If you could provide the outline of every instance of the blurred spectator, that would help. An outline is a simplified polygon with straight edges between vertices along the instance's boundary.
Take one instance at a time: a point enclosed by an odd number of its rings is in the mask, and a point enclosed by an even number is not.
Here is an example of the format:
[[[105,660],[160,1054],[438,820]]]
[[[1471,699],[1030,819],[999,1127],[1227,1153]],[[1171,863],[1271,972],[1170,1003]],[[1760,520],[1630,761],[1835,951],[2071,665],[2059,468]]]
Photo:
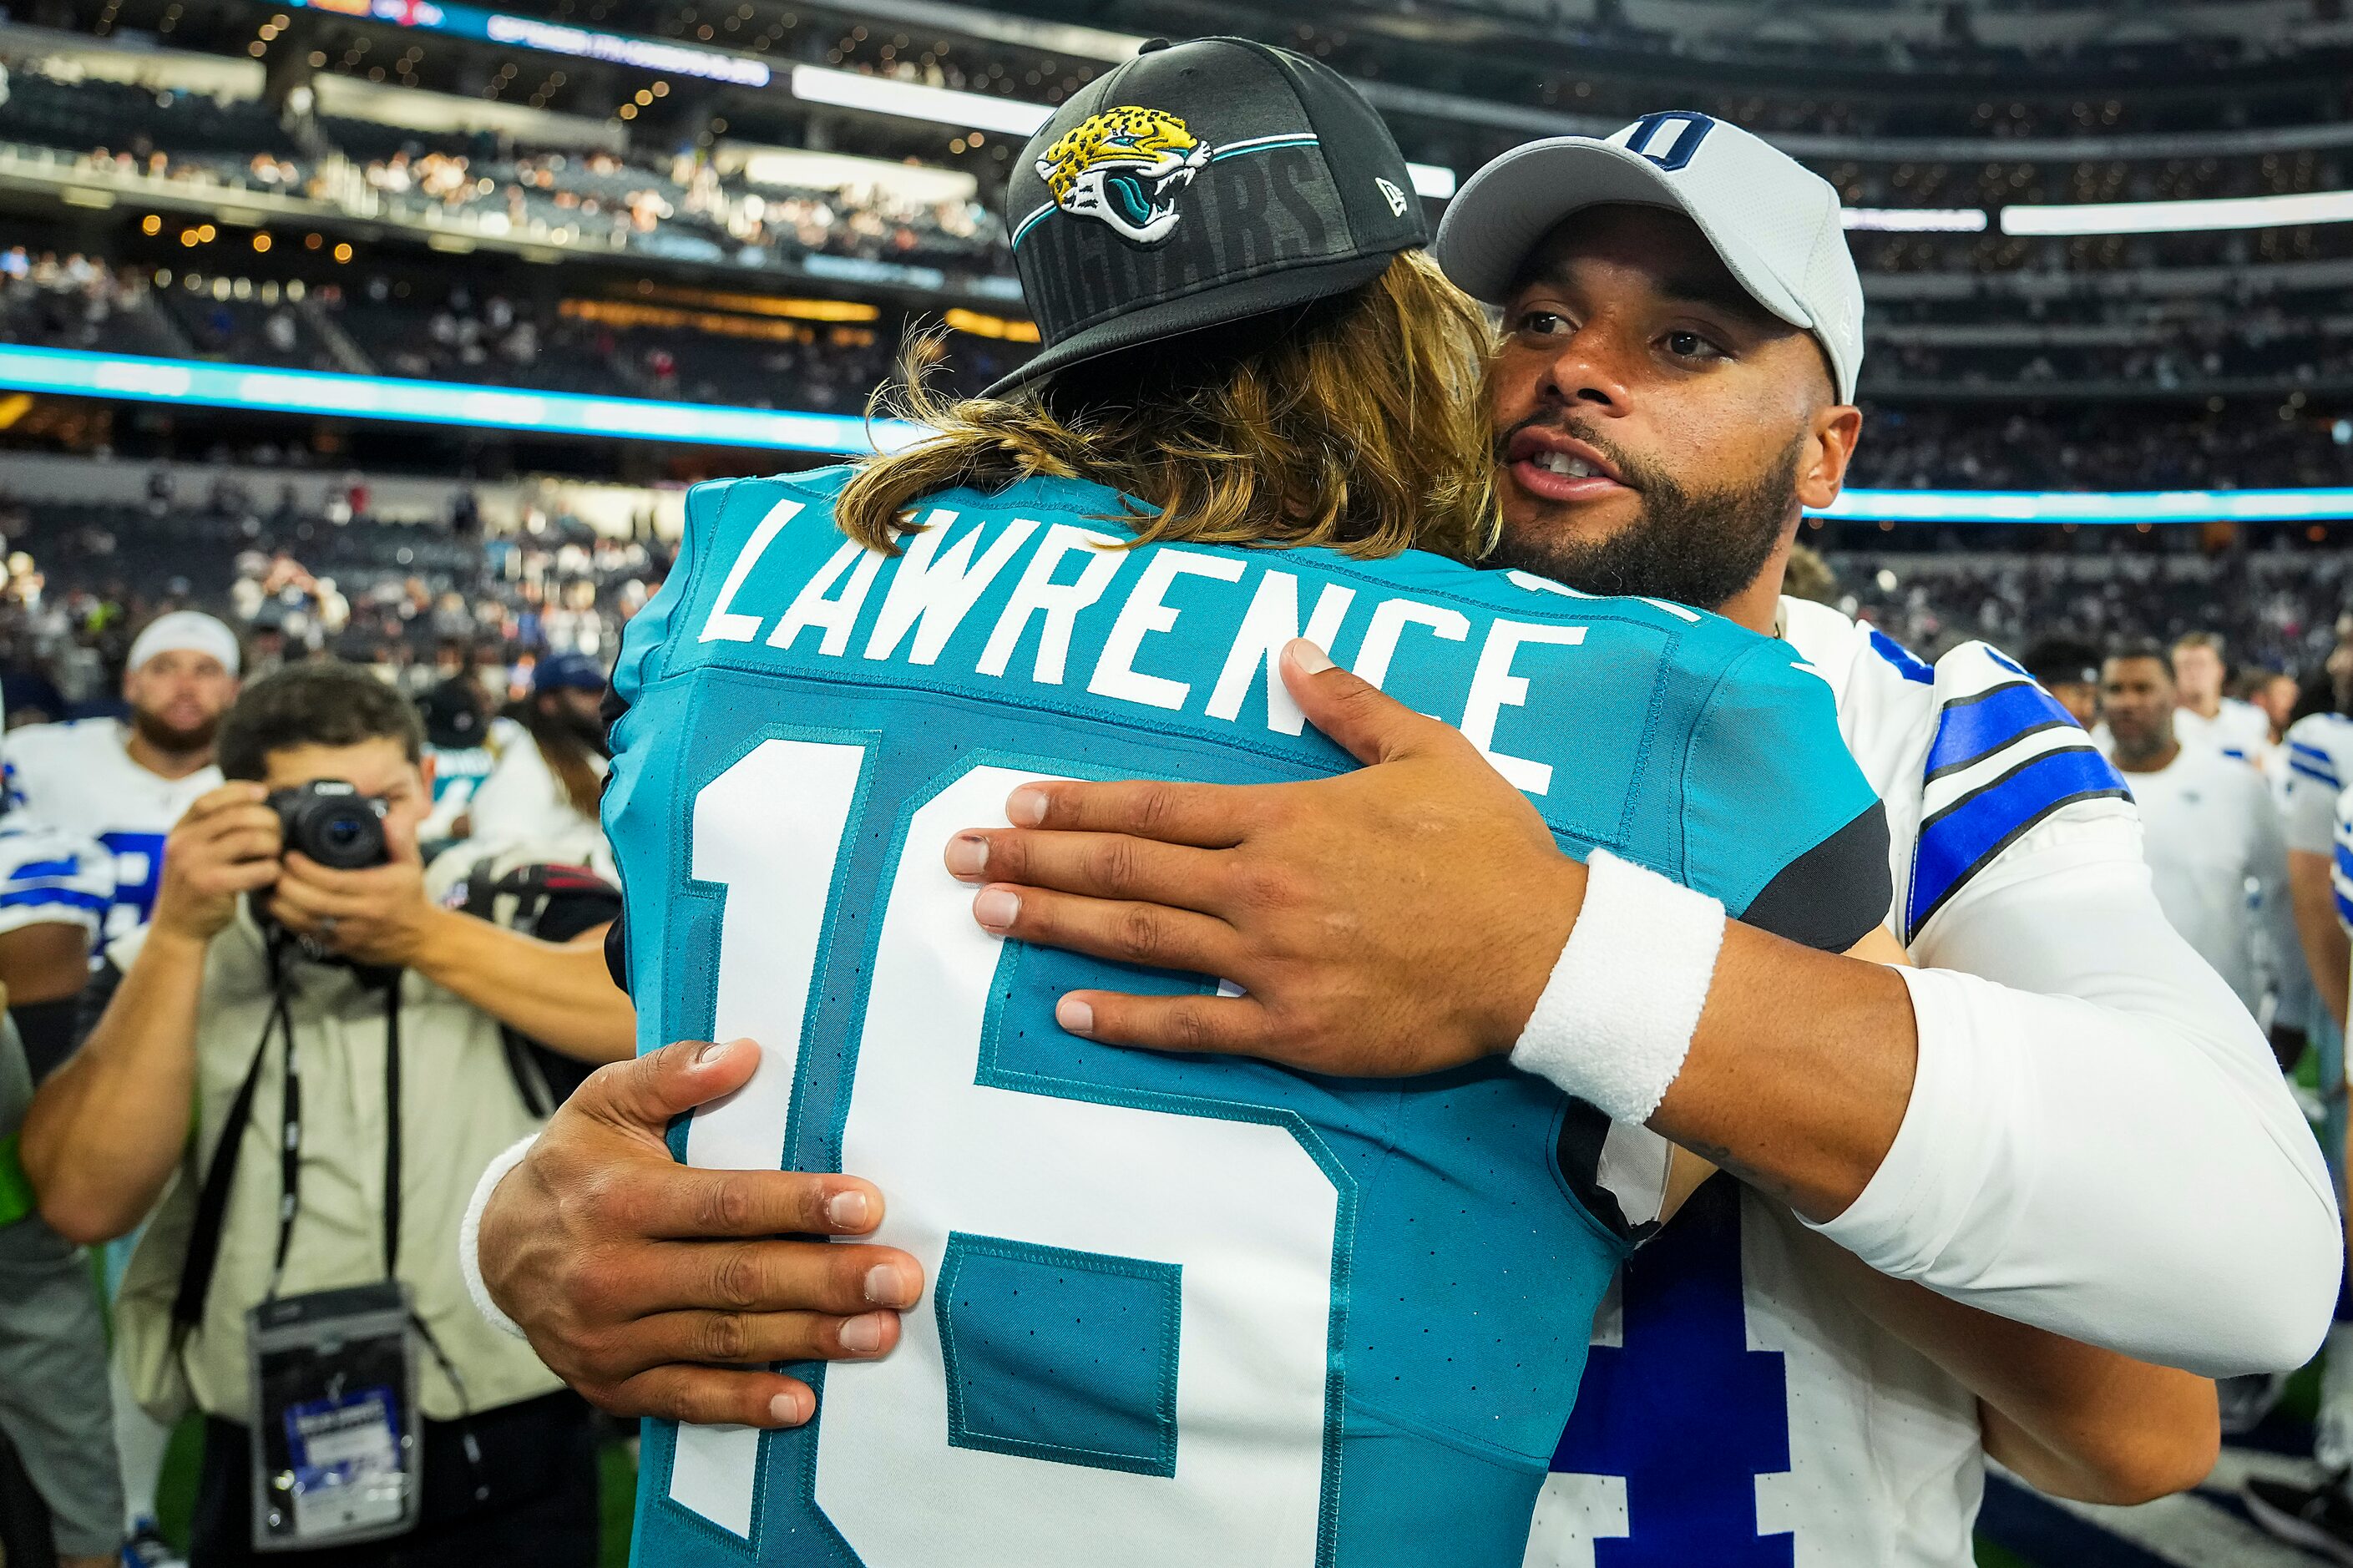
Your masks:
[[[501,1026],[584,1060],[629,1055],[634,1021],[593,940],[558,946],[495,927],[441,903],[456,867],[427,875],[415,834],[428,807],[416,716],[407,702],[362,669],[329,664],[287,669],[246,689],[222,728],[223,769],[236,780],[205,796],[174,830],[153,923],[91,1039],[35,1097],[23,1136],[24,1161],[49,1224],[78,1241],[121,1236],[170,1191],[136,1251],[118,1310],[119,1356],[150,1409],[192,1402],[206,1416],[192,1556],[207,1563],[268,1563],[256,1534],[257,1488],[288,1501],[253,1469],[253,1437],[291,1419],[276,1396],[259,1411],[245,1324],[251,1307],[396,1279],[412,1293],[416,1339],[396,1336],[417,1372],[423,1474],[464,1479],[428,1487],[414,1529],[335,1557],[357,1568],[403,1562],[522,1562],[586,1568],[596,1561],[596,1474],[591,1415],[521,1343],[488,1325],[469,1300],[455,1260],[456,1231],[474,1176],[535,1121],[508,1066]],[[387,861],[343,870],[290,853],[264,792],[343,780],[381,805]],[[378,1431],[413,1432],[412,1413],[377,1405]],[[198,1188],[223,1192],[226,1205],[197,1221]],[[284,1105],[283,1127],[255,1110]],[[400,1073],[408,1055],[432,1071]],[[193,1310],[174,1307],[186,1280]]]
[[[604,668],[594,659],[580,653],[559,653],[537,662],[530,695],[512,712],[524,734],[501,748],[495,766],[474,793],[470,813],[472,843],[487,850],[522,842],[546,847],[553,857],[609,871],[611,861],[598,816],[598,798],[607,764],[601,702],[607,683]]]
[[[2288,895],[2284,841],[2278,806],[2262,775],[2242,762],[2175,734],[2180,713],[2173,674],[2163,649],[2145,642],[2113,653],[2102,667],[2101,708],[2112,758],[2126,775],[2140,814],[2143,843],[2158,898],[2168,921],[2235,991],[2253,1016],[2267,1017],[2266,999],[2302,982],[2304,961]]]

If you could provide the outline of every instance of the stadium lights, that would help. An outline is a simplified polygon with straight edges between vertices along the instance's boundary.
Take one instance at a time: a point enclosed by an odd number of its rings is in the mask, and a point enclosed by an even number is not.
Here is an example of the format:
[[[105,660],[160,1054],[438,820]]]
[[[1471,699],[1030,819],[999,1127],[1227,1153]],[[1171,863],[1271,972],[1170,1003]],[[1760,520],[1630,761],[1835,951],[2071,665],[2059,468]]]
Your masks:
[[[808,65],[796,65],[788,79],[794,95],[810,102],[896,116],[963,129],[976,129],[1027,138],[1054,113],[1054,106],[923,85],[857,72]],[[1452,197],[1457,185],[1456,171],[1442,165],[1408,163],[1416,194],[1439,201]]]
[[[1983,232],[1989,226],[1989,215],[1981,209],[1844,207],[1843,226],[1849,230],[1895,232]]]
[[[807,101],[1023,137],[1030,135],[1051,116],[1050,106],[896,80],[892,79],[809,65],[794,66],[788,82],[794,95]]]
[[[2000,214],[2000,231],[2014,236],[2075,236],[2229,230],[2353,221],[2353,190],[2232,198],[2064,205],[2026,205],[2003,207]]]
[[[2082,492],[1848,489],[1830,507],[1808,514],[1852,521],[1991,524],[2135,524],[2329,520],[2353,518],[2353,488],[2206,491]]]
[[[922,427],[908,422],[845,416],[487,387],[474,384],[286,370],[0,344],[0,387],[19,393],[46,393],[470,427],[851,455],[902,448],[921,438]],[[2213,521],[2306,521],[2353,518],[2353,488],[2123,493],[1850,489],[1817,516],[1865,521],[2045,524],[2146,524]]]
[[[484,387],[479,385],[190,362],[0,344],[0,388],[209,406],[607,437],[629,437],[835,454],[860,454],[913,444],[919,428],[902,422],[839,416]]]
[[[681,75],[750,87],[765,87],[775,75],[765,63],[742,55],[597,31],[434,0],[289,0],[291,5],[405,27],[418,28],[580,58],[594,58],[667,75]]]
[[[1412,184],[1417,194],[1427,198],[1440,200],[1451,199],[1457,188],[1457,175],[1451,168],[1408,162],[1407,165]]]

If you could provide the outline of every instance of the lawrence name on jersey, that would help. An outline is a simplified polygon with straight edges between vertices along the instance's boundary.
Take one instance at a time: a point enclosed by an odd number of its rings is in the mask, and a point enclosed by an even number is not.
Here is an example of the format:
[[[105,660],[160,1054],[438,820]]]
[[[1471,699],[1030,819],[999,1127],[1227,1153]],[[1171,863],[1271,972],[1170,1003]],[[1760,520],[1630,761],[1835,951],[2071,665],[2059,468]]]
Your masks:
[[[1827,689],[1782,645],[1680,607],[1576,596],[1540,580],[1414,554],[1366,563],[1324,551],[1124,544],[1121,498],[1096,485],[1051,479],[934,497],[896,560],[844,542],[829,512],[847,469],[691,491],[682,560],[624,638],[607,821],[626,886],[628,973],[647,1048],[674,1038],[752,1037],[766,1053],[751,1083],[672,1133],[680,1158],[712,1167],[859,1171],[892,1195],[880,1240],[912,1251],[935,1282],[887,1360],[792,1371],[821,1388],[817,1420],[799,1431],[648,1426],[635,1541],[644,1564],[1152,1564],[1514,1565],[1578,1378],[1592,1314],[1630,1245],[1593,1195],[1594,1115],[1499,1059],[1428,1079],[1369,1082],[1104,1047],[1059,1030],[1052,1002],[1073,985],[1208,989],[1212,978],[1130,970],[987,936],[940,856],[956,828],[1001,817],[1008,791],[1035,776],[1155,776],[1247,784],[1320,775],[1351,764],[1298,713],[1272,668],[1285,641],[1303,632],[1409,703],[1458,721],[1578,855],[1601,846],[1707,892],[1768,930],[1843,950],[1883,918],[1888,894],[1879,807],[1840,741]]]
[[[1859,1311],[1820,1260],[1825,1245],[1779,1207],[1718,1177],[1630,1264],[1596,1323],[1595,1352],[1531,1531],[1528,1568],[1707,1564],[1714,1568],[1967,1568],[1986,1465],[1976,1399],[1960,1383]],[[2113,996],[2152,965],[2187,979],[2164,1005],[2213,1017],[2218,1038],[2245,1040],[2243,1071],[2261,1080],[2276,1074],[2233,995],[2168,929],[2155,907],[2126,783],[2063,710],[2008,658],[1982,642],[1959,646],[1929,666],[1881,633],[1817,604],[1784,598],[1779,626],[1788,644],[1831,683],[1846,742],[1887,808],[1894,899],[1886,920],[1921,965],[1966,971],[2042,994]],[[1638,1151],[1651,1133],[1613,1125],[1609,1169],[1648,1170]],[[2079,905],[2052,896],[2088,879],[2113,922],[2085,922]],[[1656,1189],[1616,1194],[1633,1218],[1657,1204]]]
[[[140,765],[127,752],[128,726],[111,718],[22,727],[7,733],[5,747],[8,807],[23,820],[102,845],[113,858],[112,892],[102,935],[108,943],[145,924],[160,888],[163,850],[169,831],[194,801],[223,782],[218,768],[210,764],[179,779],[167,779]]]

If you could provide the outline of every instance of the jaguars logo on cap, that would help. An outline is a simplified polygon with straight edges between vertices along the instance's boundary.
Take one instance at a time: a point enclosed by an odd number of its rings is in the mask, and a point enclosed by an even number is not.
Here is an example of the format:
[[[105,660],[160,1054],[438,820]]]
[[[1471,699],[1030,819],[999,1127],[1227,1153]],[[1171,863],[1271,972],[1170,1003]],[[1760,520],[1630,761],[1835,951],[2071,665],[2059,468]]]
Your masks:
[[[1176,198],[1210,160],[1211,147],[1193,135],[1183,120],[1156,110],[1124,105],[1088,117],[1056,141],[1035,163],[1037,174],[1048,184],[1061,212],[1099,219],[1132,243],[1153,246],[1166,238],[1181,218]]]

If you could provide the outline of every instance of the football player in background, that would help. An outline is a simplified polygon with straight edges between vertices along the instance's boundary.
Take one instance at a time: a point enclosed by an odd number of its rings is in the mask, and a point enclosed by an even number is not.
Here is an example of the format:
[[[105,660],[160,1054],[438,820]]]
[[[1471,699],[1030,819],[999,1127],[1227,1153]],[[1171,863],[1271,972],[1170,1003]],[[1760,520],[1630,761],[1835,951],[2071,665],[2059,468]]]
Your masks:
[[[2260,1013],[2266,996],[2306,988],[2304,960],[2287,895],[2284,849],[2275,796],[2262,776],[2204,743],[2179,740],[2173,679],[2161,646],[2150,644],[2119,647],[2105,660],[2101,708],[2112,738],[2108,755],[2126,775],[2142,823],[2144,848],[2158,902],[2172,925],[2236,992],[2252,1015]]]
[[[222,782],[213,761],[213,736],[238,689],[239,650],[234,632],[216,616],[185,609],[156,617],[132,640],[121,684],[129,720],[96,719],[25,727],[7,733],[5,745],[9,805],[33,822],[101,843],[115,858],[114,889],[100,945],[145,923],[160,884],[162,847],[187,805]]]
[[[2343,1029],[2348,1012],[2348,953],[2353,953],[2353,792],[2339,782],[2353,775],[2353,721],[2341,712],[2348,673],[2346,624],[2339,621],[2339,642],[2328,663],[2329,698],[2337,706],[2298,719],[2286,731],[2285,838],[2294,910],[2320,1009],[2309,1017],[2310,1034],[2317,1051],[2320,1090],[2327,1115],[2323,1136],[2342,1187],[2349,1155]],[[2348,1274],[2326,1344],[2313,1455],[2324,1472],[2319,1484],[2308,1487],[2276,1479],[2250,1478],[2242,1489],[2251,1514],[2274,1533],[2340,1562],[2353,1563],[2353,1274]],[[2353,1215],[2348,1215],[2348,1245],[2353,1245]]]
[[[1781,972],[1835,961],[1852,984],[1904,994],[1886,969],[1830,958],[1877,926],[1889,887],[1877,805],[1838,740],[1828,694],[1786,647],[1679,605],[1589,601],[1531,575],[1473,569],[1493,531],[1478,311],[1430,267],[1406,166],[1372,109],[1326,67],[1265,46],[1219,39],[1145,50],[1060,108],[1018,163],[1012,192],[1023,285],[1051,347],[982,401],[913,401],[937,437],[859,468],[696,489],[681,565],[624,639],[607,816],[628,897],[627,962],[649,1043],[705,1031],[761,1041],[759,1076],[681,1130],[685,1161],[763,1176],[841,1160],[891,1189],[883,1240],[939,1281],[889,1360],[833,1367],[807,1431],[658,1423],[648,1429],[638,1558],[670,1566],[846,1544],[856,1561],[950,1563],[1376,1562],[1515,1565],[1600,1293],[1660,1206],[1626,1224],[1598,1181],[1604,1112],[1498,1060],[1412,1082],[1355,1082],[1105,1050],[1055,1027],[1052,998],[1074,980],[1130,972],[998,943],[969,923],[970,895],[937,862],[944,834],[1038,771],[1280,780],[1347,765],[1294,714],[1274,666],[1303,624],[1351,638],[1510,774],[1517,835],[1573,845],[1589,938],[1626,945],[1589,1005],[1654,1018],[1719,942]],[[774,1374],[750,1373],[715,1407],[659,1384],[599,1391],[659,1413],[773,1426],[807,1416],[808,1394]],[[1597,1064],[1585,1099],[1640,1119],[1651,1079],[1632,1054]],[[731,1362],[800,1353],[807,1324],[737,1316]],[[628,1202],[634,1171],[587,1178]],[[715,1344],[696,1313],[671,1313],[692,1342]]]
[[[1831,609],[1776,595],[1800,510],[1785,456],[1805,409],[1853,427],[1862,304],[1831,186],[1752,136],[1697,114],[1660,114],[1600,142],[1569,138],[1509,153],[1469,181],[1448,213],[1437,252],[1458,283],[1504,309],[1507,337],[1492,374],[1506,519],[1503,559],[1585,589],[1680,597],[1784,637],[1833,688],[1847,741],[1889,808],[1897,896],[1887,921],[1913,953],[1919,1047],[1899,1135],[1852,1203],[1810,1201],[1780,1177],[1778,1148],[1717,1149],[1747,1188],[1719,1184],[1624,1270],[1535,1521],[1531,1563],[1590,1562],[1599,1540],[1640,1563],[1967,1564],[1988,1448],[2047,1490],[2116,1502],[2196,1481],[2215,1447],[2213,1393],[2201,1382],[2067,1343],[2062,1334],[2201,1372],[2287,1369],[2318,1337],[2339,1254],[2328,1179],[2254,1022],[2158,909],[2123,783],[2063,710],[1995,649],[1968,643],[1930,664]],[[1232,929],[1239,997],[1133,999],[1096,991],[1066,997],[1061,1016],[1098,1039],[1243,1052],[1335,1071],[1395,1070],[1514,1043],[1463,1040],[1465,994],[1508,983],[1535,1035],[1572,995],[1563,977],[1464,964],[1526,911],[1491,896],[1520,873],[1486,853],[1398,827],[1409,801],[1468,789],[1435,729],[1340,669],[1293,681],[1309,715],[1375,766],[1346,780],[1250,792],[1060,784],[1032,794],[1039,833],[979,832],[983,913],[1005,934],[1155,962],[1173,933],[1206,918]],[[1822,351],[1805,379],[1759,385],[1760,344],[1810,335]],[[1643,1172],[1649,1131],[1620,1122],[1609,1166]],[[1775,1027],[1802,1027],[1807,1008],[1790,991]],[[1621,1200],[1639,1215],[1658,1187],[1630,1181]]]
[[[2079,639],[2065,636],[2042,638],[2026,651],[2021,661],[2029,675],[2056,700],[2076,724],[2088,731],[2097,723],[2101,658],[2097,650]]]
[[[2224,694],[2229,674],[2223,638],[2211,632],[2191,632],[2178,639],[2170,651],[2178,700],[2176,732],[2184,744],[2211,746],[2241,762],[2259,763],[2271,737],[2269,716],[2250,702]]]

